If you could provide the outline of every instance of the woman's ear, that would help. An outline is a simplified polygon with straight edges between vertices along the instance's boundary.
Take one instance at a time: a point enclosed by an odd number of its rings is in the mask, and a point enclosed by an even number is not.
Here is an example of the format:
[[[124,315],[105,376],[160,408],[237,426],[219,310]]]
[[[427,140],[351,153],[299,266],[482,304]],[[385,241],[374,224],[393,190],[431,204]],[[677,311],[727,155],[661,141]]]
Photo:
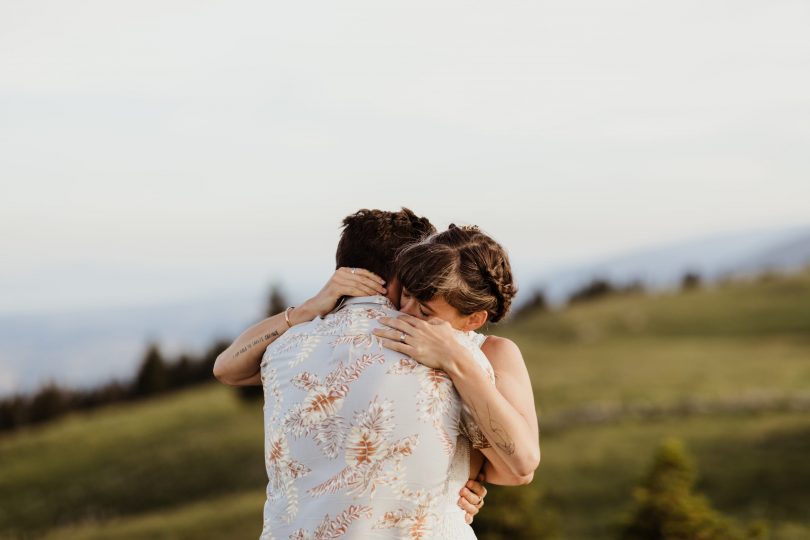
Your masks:
[[[476,330],[485,324],[487,320],[488,316],[487,311],[478,311],[468,316],[465,325],[465,331],[469,331]]]

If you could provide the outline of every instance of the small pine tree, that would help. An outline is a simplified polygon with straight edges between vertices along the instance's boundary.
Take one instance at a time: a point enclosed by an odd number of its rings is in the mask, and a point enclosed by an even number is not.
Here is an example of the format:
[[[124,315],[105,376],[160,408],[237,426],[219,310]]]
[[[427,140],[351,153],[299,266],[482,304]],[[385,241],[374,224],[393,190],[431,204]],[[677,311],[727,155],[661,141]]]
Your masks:
[[[750,528],[747,534],[740,532],[731,521],[712,509],[707,499],[692,492],[696,477],[696,470],[680,441],[676,439],[668,439],[661,444],[656,453],[653,464],[645,479],[633,494],[637,505],[621,526],[619,536],[620,540],[738,540],[764,538],[766,532],[761,526]]]
[[[579,289],[575,291],[569,296],[568,303],[572,304],[595,300],[615,293],[616,289],[612,283],[606,279],[600,278],[596,278]]]
[[[193,373],[192,360],[188,354],[183,353],[176,362],[168,366],[167,367],[169,372],[172,388],[179,388],[188,385],[192,383]]]
[[[513,316],[515,319],[522,318],[530,314],[538,312],[544,312],[548,311],[548,303],[545,295],[543,291],[538,289],[534,291],[530,299],[523,304],[520,308],[516,310]]]
[[[266,317],[271,317],[276,314],[281,313],[288,307],[287,299],[280,286],[274,284],[271,288],[268,299],[268,303],[266,311]]]
[[[158,393],[167,389],[170,383],[168,370],[157,344],[150,344],[143,360],[135,381],[134,390],[135,395],[142,396]]]
[[[55,383],[51,382],[41,388],[33,397],[30,404],[28,414],[30,423],[40,423],[54,418],[66,412],[67,398],[66,393],[58,386]]]
[[[24,395],[20,394],[16,394],[0,401],[0,431],[12,430],[26,423],[28,411],[28,402]]]
[[[684,274],[681,281],[681,289],[685,291],[695,289],[699,287],[701,282],[700,275],[696,272],[691,272],[691,271]]]

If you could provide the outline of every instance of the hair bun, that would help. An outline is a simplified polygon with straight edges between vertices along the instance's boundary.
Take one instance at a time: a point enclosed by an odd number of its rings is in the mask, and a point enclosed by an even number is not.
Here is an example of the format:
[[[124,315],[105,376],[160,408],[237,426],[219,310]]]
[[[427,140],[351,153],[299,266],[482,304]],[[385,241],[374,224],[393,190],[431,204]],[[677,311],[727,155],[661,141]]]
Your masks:
[[[465,315],[484,310],[489,321],[497,322],[504,318],[509,310],[516,291],[507,254],[501,245],[485,233],[476,225],[458,225],[451,223],[446,231],[434,234],[424,241],[401,252],[398,258],[398,276],[403,286],[415,297],[422,301],[427,301],[440,294],[448,303]]]

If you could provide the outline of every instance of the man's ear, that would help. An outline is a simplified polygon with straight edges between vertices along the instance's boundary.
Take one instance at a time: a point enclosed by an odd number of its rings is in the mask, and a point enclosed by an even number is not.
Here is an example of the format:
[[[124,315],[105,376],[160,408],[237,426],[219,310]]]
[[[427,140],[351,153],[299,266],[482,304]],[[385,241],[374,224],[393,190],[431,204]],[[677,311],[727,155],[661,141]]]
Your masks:
[[[488,315],[486,311],[478,311],[468,316],[464,326],[465,331],[470,331],[478,329],[485,324],[488,318]]]
[[[397,277],[393,275],[385,284],[386,292],[385,296],[393,303],[395,307],[399,310],[401,306],[400,307],[401,284]]]

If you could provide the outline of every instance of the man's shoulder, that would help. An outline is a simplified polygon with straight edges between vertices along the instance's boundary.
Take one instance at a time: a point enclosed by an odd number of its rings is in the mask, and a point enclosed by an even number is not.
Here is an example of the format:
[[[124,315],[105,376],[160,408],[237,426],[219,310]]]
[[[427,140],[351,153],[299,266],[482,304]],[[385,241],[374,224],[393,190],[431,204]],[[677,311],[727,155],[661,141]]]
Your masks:
[[[370,333],[373,329],[384,326],[379,320],[384,317],[389,317],[393,318],[398,316],[402,313],[385,305],[371,304],[353,304],[345,306],[339,310],[330,313],[323,317],[313,319],[303,331],[315,334],[321,334],[334,335],[340,333],[351,334]]]
[[[294,351],[302,347],[310,347],[313,341],[321,342],[325,339],[334,344],[345,343],[362,343],[368,347],[374,345],[375,353],[384,355],[386,359],[392,358],[398,361],[405,356],[395,351],[382,347],[380,338],[373,334],[374,329],[386,327],[379,320],[384,317],[397,317],[402,313],[385,305],[359,303],[345,306],[340,309],[321,316],[316,317],[310,321],[298,324],[289,329],[268,346],[267,350],[274,353]]]

